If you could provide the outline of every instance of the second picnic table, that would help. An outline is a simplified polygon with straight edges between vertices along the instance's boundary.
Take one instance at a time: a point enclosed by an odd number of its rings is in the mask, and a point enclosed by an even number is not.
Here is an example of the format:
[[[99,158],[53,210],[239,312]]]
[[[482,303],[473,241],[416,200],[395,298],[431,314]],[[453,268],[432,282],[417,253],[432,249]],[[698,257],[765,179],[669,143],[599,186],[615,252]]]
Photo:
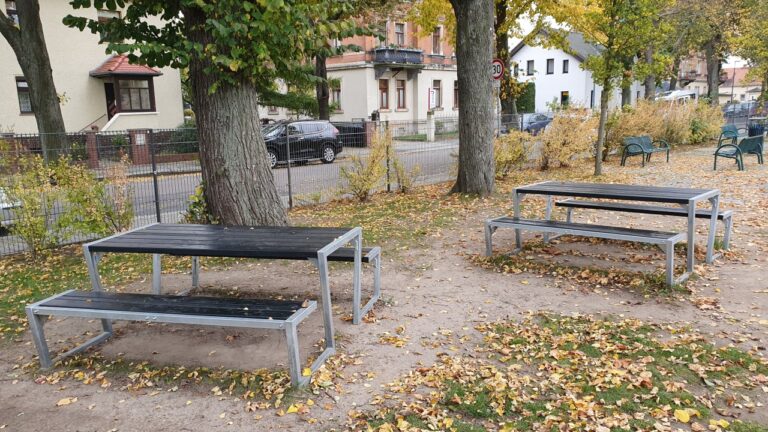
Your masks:
[[[684,207],[687,211],[687,252],[686,273],[679,280],[683,280],[692,274],[695,261],[694,256],[696,208],[699,203],[707,201],[711,203],[712,214],[709,229],[706,258],[709,264],[714,260],[714,239],[719,208],[720,191],[716,189],[703,189],[617,184],[610,184],[575,182],[547,181],[515,188],[513,195],[514,217],[520,218],[520,202],[527,195],[542,195],[547,197],[546,216],[550,220],[553,203],[552,197],[564,197],[587,198],[674,204]],[[516,230],[517,247],[520,247],[520,230]]]

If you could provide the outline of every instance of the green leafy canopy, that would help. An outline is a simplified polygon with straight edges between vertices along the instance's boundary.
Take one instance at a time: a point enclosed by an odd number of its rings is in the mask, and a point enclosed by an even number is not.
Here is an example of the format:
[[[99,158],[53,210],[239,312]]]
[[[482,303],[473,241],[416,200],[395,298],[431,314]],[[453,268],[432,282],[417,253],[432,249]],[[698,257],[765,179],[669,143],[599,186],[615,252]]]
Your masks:
[[[259,89],[270,89],[278,78],[288,81],[311,80],[306,64],[315,54],[331,55],[348,47],[331,47],[327,41],[367,33],[367,29],[359,26],[353,19],[330,20],[329,17],[341,16],[355,5],[350,1],[310,0],[265,0],[253,1],[231,0],[181,0],[169,2],[158,0],[73,0],[69,3],[76,9],[91,8],[121,11],[123,16],[103,22],[81,16],[67,15],[63,21],[67,26],[102,34],[108,52],[126,53],[131,61],[155,67],[186,68],[194,58],[205,62],[205,73],[215,78],[209,92],[224,84],[237,85],[242,82],[249,82]],[[194,34],[204,37],[188,37]]]

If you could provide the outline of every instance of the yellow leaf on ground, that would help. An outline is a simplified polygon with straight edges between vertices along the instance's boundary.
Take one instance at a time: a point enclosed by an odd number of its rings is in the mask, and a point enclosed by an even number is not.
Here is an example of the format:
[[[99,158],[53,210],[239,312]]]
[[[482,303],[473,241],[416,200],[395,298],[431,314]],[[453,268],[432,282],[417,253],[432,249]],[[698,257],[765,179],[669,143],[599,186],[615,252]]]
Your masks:
[[[290,413],[294,413],[298,412],[298,408],[294,405],[290,405],[287,410],[286,412],[290,414]]]
[[[64,398],[59,400],[56,404],[56,406],[64,406],[69,405],[76,402],[78,400],[77,397],[74,397],[70,398]]]
[[[312,375],[312,372],[310,368],[304,368],[302,372],[302,376],[303,376],[307,377]]]
[[[685,410],[679,410],[679,409],[674,411],[674,417],[679,421],[683,423],[688,423],[690,420],[690,414]]]

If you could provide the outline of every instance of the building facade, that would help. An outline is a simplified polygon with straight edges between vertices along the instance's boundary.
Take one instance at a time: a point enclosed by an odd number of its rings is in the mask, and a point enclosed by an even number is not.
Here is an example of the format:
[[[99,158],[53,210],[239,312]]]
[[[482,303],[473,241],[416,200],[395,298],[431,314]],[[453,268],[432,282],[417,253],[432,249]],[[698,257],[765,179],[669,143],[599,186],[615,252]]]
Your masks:
[[[64,15],[73,14],[101,20],[115,18],[121,12],[99,11],[91,8],[74,11],[67,1],[40,0],[40,15],[57,91],[62,101],[61,110],[67,131],[73,132],[95,128],[102,130],[124,130],[136,128],[174,128],[184,121],[180,72],[171,68],[151,68],[130,64],[126,57],[105,54],[105,45],[100,43],[101,36],[65,26],[62,22]],[[0,37],[0,132],[36,133],[37,127],[29,101],[28,86],[13,51],[4,39]],[[4,1],[5,11],[14,20],[16,1]]]
[[[391,18],[382,24],[382,34],[386,34],[385,41],[373,36],[357,36],[340,41],[346,45],[358,45],[361,51],[347,53],[327,59],[327,68],[330,87],[331,121],[349,121],[369,118],[376,111],[381,120],[398,121],[414,121],[426,118],[430,109],[437,116],[447,116],[458,115],[458,86],[455,50],[441,25],[430,34],[423,37],[416,26],[404,19]],[[291,115],[285,108],[261,107],[260,116],[274,119],[283,119]]]
[[[746,67],[737,67],[727,68],[723,69],[725,79],[719,87],[719,103],[722,105],[731,103],[742,102],[756,101],[762,93],[762,84],[759,79],[751,78],[747,78],[750,68]]]
[[[571,48],[567,51],[559,48],[521,42],[511,49],[510,56],[513,72],[519,80],[525,82],[533,82],[535,87],[535,112],[552,111],[555,106],[572,105],[599,109],[602,87],[594,82],[591,73],[580,66],[589,56],[600,55],[600,48],[586,42],[580,33],[571,32],[565,40]],[[631,86],[631,105],[644,96],[644,86],[636,80]],[[615,89],[610,99],[609,106],[614,109],[621,104],[621,89]]]

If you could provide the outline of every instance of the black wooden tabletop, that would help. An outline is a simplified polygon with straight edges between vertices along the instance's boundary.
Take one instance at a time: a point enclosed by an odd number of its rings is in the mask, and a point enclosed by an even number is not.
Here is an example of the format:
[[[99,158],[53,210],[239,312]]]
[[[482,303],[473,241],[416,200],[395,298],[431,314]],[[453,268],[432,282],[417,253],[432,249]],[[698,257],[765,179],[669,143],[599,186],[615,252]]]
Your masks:
[[[687,204],[691,199],[706,195],[714,195],[719,192],[714,189],[681,188],[637,185],[615,184],[587,183],[551,181],[524,186],[515,189],[517,193],[591,198],[611,199],[668,203]]]
[[[318,251],[339,237],[349,232],[352,228],[282,227],[227,227],[218,225],[156,224],[100,241],[88,245],[91,252],[114,252],[147,253],[187,256],[209,256],[277,259],[304,259],[316,257]]]

